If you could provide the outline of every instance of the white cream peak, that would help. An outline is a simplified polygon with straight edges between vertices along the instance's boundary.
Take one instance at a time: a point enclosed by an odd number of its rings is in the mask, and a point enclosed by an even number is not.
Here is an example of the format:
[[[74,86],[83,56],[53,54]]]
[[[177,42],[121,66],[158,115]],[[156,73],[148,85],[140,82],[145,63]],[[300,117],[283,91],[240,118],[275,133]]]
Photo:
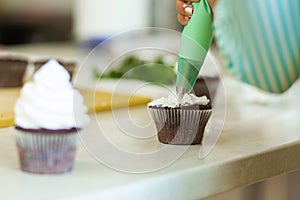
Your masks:
[[[185,94],[183,97],[181,102],[179,102],[179,100],[177,96],[173,94],[171,94],[167,97],[163,97],[152,101],[153,102],[148,103],[148,106],[168,107],[173,108],[177,108],[175,107],[194,105],[196,104],[201,105],[206,105],[208,104],[210,100],[205,96],[197,97],[196,95],[192,94]]]
[[[87,124],[89,122],[89,118],[87,114],[86,115],[87,109],[83,102],[83,98],[77,89],[74,89],[70,80],[70,76],[63,66],[60,65],[55,59],[50,60],[35,73],[32,81],[26,83],[22,88],[20,96],[15,105],[14,112],[15,110],[15,122],[17,126],[29,129],[38,129],[43,128],[53,130],[61,129],[80,128]]]

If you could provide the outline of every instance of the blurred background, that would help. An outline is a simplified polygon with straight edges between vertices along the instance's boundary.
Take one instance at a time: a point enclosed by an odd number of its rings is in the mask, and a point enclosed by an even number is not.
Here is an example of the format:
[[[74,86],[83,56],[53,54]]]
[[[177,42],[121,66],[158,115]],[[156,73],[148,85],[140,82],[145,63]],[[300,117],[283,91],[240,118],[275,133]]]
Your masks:
[[[69,45],[65,46],[58,45],[57,42],[85,43],[94,45],[109,37],[135,28],[150,27],[160,27],[181,32],[182,27],[177,21],[177,13],[173,0],[116,0],[112,1],[102,0],[0,0],[0,45],[7,47],[18,45],[14,48],[10,48],[9,50],[25,52],[32,54],[39,54],[43,51],[45,55],[51,55],[69,57],[78,56],[73,47]],[[299,192],[296,186],[299,186],[300,175],[299,171],[294,173],[276,178],[272,180],[240,189],[215,197],[210,198],[210,200],[225,199],[294,199],[299,199]],[[55,46],[37,46],[36,48],[24,46],[20,48],[19,44],[28,44],[49,43],[53,42]],[[175,45],[174,49],[177,49],[177,43],[172,40],[172,42],[167,41],[169,45]],[[85,73],[91,73],[91,70]]]
[[[62,0],[0,0],[0,43],[5,45],[57,41],[98,41],[110,36],[133,28],[148,27],[162,27],[174,30],[182,30],[176,19],[177,14],[172,0],[131,0],[127,1],[121,0],[110,1],[100,0]]]

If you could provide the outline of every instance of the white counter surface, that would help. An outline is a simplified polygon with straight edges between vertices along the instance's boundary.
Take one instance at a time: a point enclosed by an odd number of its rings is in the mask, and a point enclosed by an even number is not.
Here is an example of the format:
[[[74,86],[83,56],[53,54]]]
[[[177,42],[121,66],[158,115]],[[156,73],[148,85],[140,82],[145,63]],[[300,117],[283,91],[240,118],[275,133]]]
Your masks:
[[[11,132],[12,128],[0,129],[0,199],[21,200],[42,200],[69,199],[76,200],[105,199],[199,199],[261,181],[265,179],[292,171],[300,169],[300,126],[299,91],[299,87],[288,93],[284,99],[279,101],[253,93],[248,88],[233,84],[229,81],[227,85],[227,109],[225,125],[221,135],[215,147],[205,159],[198,159],[200,145],[190,146],[178,159],[174,159],[172,164],[167,154],[160,157],[149,158],[145,163],[126,163],[126,159],[106,147],[105,141],[111,140],[117,147],[133,154],[152,152],[165,146],[158,143],[155,136],[142,140],[137,140],[129,136],[131,132],[125,132],[117,125],[118,120],[131,119],[138,127],[151,126],[147,133],[136,131],[134,136],[147,134],[153,130],[146,107],[142,106],[131,108],[128,116],[120,118],[116,121],[116,116],[123,116],[129,110],[123,109],[115,110],[115,113],[103,112],[96,115],[91,115],[91,122],[85,130],[84,135],[84,141],[92,141],[95,149],[100,151],[100,155],[104,155],[103,159],[112,158],[118,166],[118,161],[123,162],[127,168],[133,167],[148,166],[163,161],[167,163],[157,170],[147,173],[127,173],[116,170],[98,161],[99,157],[89,153],[85,147],[86,143],[80,144],[72,172],[62,175],[38,175],[21,172],[19,168],[16,147]],[[183,147],[179,146],[172,146],[173,152],[180,152]],[[98,138],[100,131],[106,137]]]
[[[1,199],[28,199],[32,200],[39,199],[148,199],[198,199],[264,180],[264,179],[295,170],[300,169],[300,135],[299,110],[282,102],[278,105],[267,105],[253,102],[245,106],[239,116],[230,109],[227,112],[225,127],[217,144],[211,153],[204,159],[198,159],[200,145],[191,146],[176,160],[172,163],[152,172],[136,174],[122,172],[111,168],[99,162],[80,144],[73,171],[63,175],[37,175],[25,173],[19,170],[16,147],[11,132],[12,128],[0,129],[0,187]],[[150,119],[145,105],[128,109],[118,109],[114,113],[104,112],[91,116],[91,122],[85,130],[85,138],[96,140],[93,135],[101,129],[105,135],[119,147],[132,152],[148,152],[161,147],[156,138],[152,137],[138,142],[124,134],[116,124],[116,116],[121,116],[129,110],[131,120],[137,123],[148,124]],[[108,150],[102,153],[114,157],[114,153]],[[177,146],[172,146],[175,150],[183,147]],[[157,160],[149,160],[149,163],[155,163]],[[162,160],[168,160],[168,157],[161,157]],[[103,145],[103,141],[99,141],[99,145]],[[120,158],[121,162],[127,158]],[[128,163],[129,167],[135,163]]]

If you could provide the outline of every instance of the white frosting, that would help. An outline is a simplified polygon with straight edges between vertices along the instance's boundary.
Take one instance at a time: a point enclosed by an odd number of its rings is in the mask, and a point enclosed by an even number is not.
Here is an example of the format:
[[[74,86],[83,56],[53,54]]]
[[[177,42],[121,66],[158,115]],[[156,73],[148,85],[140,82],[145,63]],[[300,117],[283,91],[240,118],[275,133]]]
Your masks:
[[[147,104],[149,106],[167,107],[174,108],[182,106],[195,105],[195,104],[202,105],[206,105],[209,103],[209,99],[205,96],[198,97],[193,94],[185,94],[183,97],[181,102],[179,102],[179,100],[177,96],[173,94],[171,94],[167,97],[163,97],[155,100]]]
[[[83,102],[83,98],[79,92],[74,89],[70,81],[70,74],[55,60],[50,60],[35,73],[32,81],[25,84],[21,91],[20,97],[17,101],[14,108],[15,114],[15,122],[17,126],[29,129],[36,129],[43,128],[52,130],[63,129],[69,129],[74,127],[81,128],[89,122],[89,118],[86,113],[87,109]]]

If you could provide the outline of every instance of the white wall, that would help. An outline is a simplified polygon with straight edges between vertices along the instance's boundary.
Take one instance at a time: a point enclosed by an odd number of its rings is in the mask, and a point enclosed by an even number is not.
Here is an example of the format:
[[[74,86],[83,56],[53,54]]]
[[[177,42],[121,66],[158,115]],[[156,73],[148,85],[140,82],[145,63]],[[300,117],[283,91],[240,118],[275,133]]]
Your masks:
[[[147,27],[151,25],[151,0],[116,0],[112,1],[102,0],[76,0],[74,12],[74,30],[75,38],[80,41],[94,38],[105,37],[113,35],[134,28]]]

